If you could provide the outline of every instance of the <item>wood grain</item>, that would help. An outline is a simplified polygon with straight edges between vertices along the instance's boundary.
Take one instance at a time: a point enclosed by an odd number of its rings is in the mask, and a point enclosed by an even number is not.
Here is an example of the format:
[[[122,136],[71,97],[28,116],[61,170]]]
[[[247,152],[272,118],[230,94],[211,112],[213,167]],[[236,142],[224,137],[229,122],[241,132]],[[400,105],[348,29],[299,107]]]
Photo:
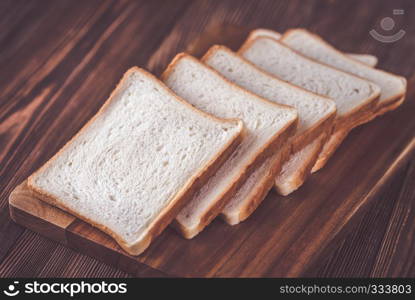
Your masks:
[[[389,183],[383,186],[382,191],[377,200],[369,206],[366,212],[356,226],[350,226],[353,222],[338,235],[331,248],[326,248],[321,255],[326,258],[324,263],[319,259],[305,272],[305,276],[312,277],[330,276],[337,277],[399,277],[413,277],[412,246],[413,233],[405,231],[401,233],[384,235],[390,226],[404,231],[404,227],[414,225],[409,221],[406,226],[402,226],[402,222],[385,222],[384,219],[390,219],[393,211],[400,220],[405,220],[409,214],[413,213],[414,196],[406,193],[402,194],[403,190],[407,190],[409,181],[414,175],[414,160],[411,160],[397,173]],[[399,215],[394,207],[401,204],[404,200],[406,211],[399,210]],[[398,243],[396,239],[402,239],[406,242]],[[407,196],[402,198],[401,194]],[[406,246],[397,246],[401,244]]]
[[[378,28],[380,18],[390,15],[393,8],[404,8],[406,16],[415,14],[413,1],[247,1],[150,1],[78,1],[75,6],[72,1],[10,1],[0,3],[0,61],[2,65],[0,72],[0,184],[0,276],[128,276],[122,272],[27,231],[10,221],[6,199],[11,191],[54,153],[96,112],[124,71],[132,65],[146,66],[158,74],[177,52],[202,47],[194,46],[201,33],[208,29],[227,28],[241,39],[250,27],[268,27],[282,31],[290,27],[303,26],[317,32],[341,49],[352,52],[368,52],[379,56],[380,67],[406,76],[412,89],[414,85],[415,56],[411,55],[414,47],[415,21],[407,17],[395,20],[408,34],[395,44],[381,44],[367,35],[370,28]],[[414,93],[411,89],[406,106],[352,132],[325,170],[318,174],[292,197],[275,201],[276,195],[270,194],[262,207],[252,218],[238,228],[228,227],[216,220],[198,239],[184,244],[182,239],[169,230],[154,243],[151,251],[140,258],[142,264],[153,268],[129,269],[131,261],[122,257],[118,262],[120,267],[137,276],[181,275],[181,266],[187,266],[186,275],[221,276],[289,275],[330,276],[414,276],[413,242],[409,237],[414,234],[413,209],[413,167],[399,166],[366,207],[353,217],[353,209],[362,208],[351,200],[339,208],[339,195],[344,199],[356,199],[367,194],[408,144],[414,133],[413,123],[404,121],[414,110],[413,101]],[[307,201],[313,203],[311,210],[315,215],[323,211],[325,216],[317,220],[304,216]],[[302,220],[297,224],[292,224],[283,217],[290,212]],[[165,257],[157,257],[167,244],[172,251]],[[85,231],[84,224],[73,224],[74,233]],[[249,242],[262,247],[254,252],[247,246]],[[319,190],[320,201],[315,202],[313,187]],[[343,223],[336,223],[330,216],[345,218]],[[224,237],[213,244],[207,244],[217,235]],[[287,235],[295,229],[302,228],[304,232]],[[278,235],[270,235],[269,229],[277,229]],[[239,39],[234,37],[229,43],[236,45]],[[264,262],[258,261],[262,255],[268,257]],[[255,218],[261,220],[261,224],[255,225]],[[328,242],[332,236],[335,244]]]
[[[298,276],[304,274],[321,250],[334,240],[336,233],[345,226],[350,218],[357,218],[357,214],[369,206],[370,202],[380,190],[406,163],[415,151],[415,140],[413,140],[396,156],[392,155],[390,165],[375,183],[367,182],[362,185],[373,184],[366,195],[348,195],[344,198],[339,196],[330,210],[325,207],[326,198],[322,198],[321,191],[311,187],[312,195],[305,200],[292,195],[290,202],[274,194],[269,195],[268,200],[249,221],[233,227],[223,224],[217,224],[214,232],[208,235],[204,232],[192,241],[184,240],[171,231],[165,232],[156,242],[159,246],[152,246],[139,257],[132,257],[125,253],[109,236],[85,223],[39,200],[27,189],[25,183],[15,189],[10,198],[11,217],[18,223],[81,252],[136,275],[141,274],[148,276],[255,276]],[[354,170],[350,170],[348,176],[352,174]],[[315,212],[318,208],[318,219]],[[182,258],[177,263],[178,257]],[[371,173],[375,177],[379,177]]]
[[[347,140],[337,155],[324,170],[315,176],[299,191],[288,197],[281,197],[272,192],[266,201],[247,222],[233,227],[217,222],[213,224],[193,240],[187,241],[170,231],[163,233],[150,248],[138,257],[132,257],[123,252],[117,244],[108,236],[79,220],[74,220],[68,225],[55,221],[55,216],[60,217],[50,205],[40,203],[26,207],[35,218],[35,222],[27,214],[22,221],[14,211],[20,211],[18,204],[25,203],[25,190],[18,188],[11,198],[10,205],[13,219],[20,224],[23,220],[28,228],[53,238],[53,232],[63,229],[66,237],[65,241],[68,246],[120,268],[126,267],[118,263],[121,258],[128,259],[139,268],[144,265],[168,275],[177,276],[241,276],[245,277],[270,276],[299,276],[305,273],[323,249],[327,247],[352,218],[357,218],[392,177],[404,166],[415,150],[415,140],[413,136],[415,124],[412,120],[412,112],[415,108],[415,102],[407,102],[402,108],[363,127],[355,130],[356,134]],[[408,128],[404,130],[400,126],[403,119]],[[370,157],[361,162],[366,153],[371,153]],[[413,90],[409,90],[409,97],[413,97]],[[45,223],[40,224],[39,219],[43,219]]]
[[[0,76],[4,88],[0,93],[3,100],[0,104],[0,139],[2,146],[0,150],[0,176],[1,180],[0,209],[2,217],[0,221],[1,261],[23,232],[22,228],[13,224],[8,217],[7,198],[12,189],[52,155],[96,112],[127,68],[134,65],[143,65],[168,32],[169,27],[181,13],[187,1],[175,1],[174,5],[164,5],[160,7],[159,3],[143,1],[84,1],[75,5],[70,1],[42,1],[42,6],[36,1],[25,2],[20,5],[32,5],[33,9],[28,11],[27,19],[16,25],[16,32],[11,27],[10,36],[2,41],[3,75],[10,73],[14,76]],[[154,19],[146,20],[147,15],[153,15]],[[45,41],[41,41],[41,36],[45,36]]]

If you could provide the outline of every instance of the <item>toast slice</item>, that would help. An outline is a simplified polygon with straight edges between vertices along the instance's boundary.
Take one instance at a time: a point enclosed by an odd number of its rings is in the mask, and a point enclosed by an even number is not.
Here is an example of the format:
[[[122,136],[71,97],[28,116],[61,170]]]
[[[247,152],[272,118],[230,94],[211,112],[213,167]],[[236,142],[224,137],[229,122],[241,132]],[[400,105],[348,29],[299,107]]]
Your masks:
[[[337,117],[335,123],[335,129],[346,128],[373,110],[377,106],[380,89],[377,85],[361,78],[319,63],[306,57],[282,44],[281,42],[270,38],[261,37],[244,44],[239,51],[242,56],[269,73],[274,75],[286,81],[304,88],[312,92],[329,97],[335,101],[337,108]]]
[[[302,87],[316,93],[330,97],[336,102],[337,108],[337,115],[333,132],[349,130],[356,126],[376,109],[378,100],[380,93],[380,88],[375,84],[349,73],[338,70],[310,59],[291,49],[276,40],[269,38],[262,37],[249,41],[242,46],[240,52],[243,56],[268,72],[279,77],[284,80]],[[339,145],[338,141],[331,141],[331,145]],[[331,147],[333,153],[336,147]]]
[[[379,69],[371,68],[348,57],[333,47],[318,36],[303,29],[292,29],[285,33],[280,40],[286,45],[308,57],[320,62],[334,67],[338,69],[355,75],[370,81],[381,87],[381,94],[376,109],[375,114],[387,107],[393,106],[405,96],[407,83],[405,78]]]
[[[176,218],[174,224],[186,238],[192,238],[197,234],[219,214],[235,192],[243,183],[250,173],[270,155],[278,150],[294,132],[297,124],[297,111],[293,108],[273,103],[239,87],[222,76],[218,72],[190,56],[185,54],[178,54],[162,75],[162,79],[173,91],[199,109],[222,118],[240,118],[246,127],[246,135],[232,157],[225,162],[218,171],[190,202],[185,207]]]
[[[152,75],[138,68],[132,68],[125,73],[121,81],[108,99],[96,115],[51,159],[28,179],[28,185],[41,199],[82,219],[112,236],[125,251],[132,255],[137,255],[143,252],[151,242],[172,220],[195,192],[216,170],[225,159],[229,157],[240,141],[243,125],[240,120],[223,120],[209,115],[196,109],[173,94],[168,88]]]
[[[296,132],[289,142],[292,142],[294,151],[301,149],[307,144],[311,142],[324,131],[331,130],[331,124],[330,120],[336,113],[336,105],[332,99],[312,93],[299,87],[284,81],[267,73],[246,59],[224,46],[215,45],[208,50],[201,60],[206,64],[217,71],[228,80],[237,85],[255,94],[272,102],[293,107],[298,111],[299,120]]]
[[[394,109],[403,103],[405,97],[407,84],[405,78],[391,73],[369,67],[348,57],[333,47],[318,36],[303,29],[293,29],[288,31],[282,36],[280,40],[291,48],[307,56],[320,62],[334,67],[340,70],[359,76],[376,84],[381,88],[381,93],[378,104],[373,112],[368,112],[368,116],[363,116],[355,122],[353,127],[368,122],[377,116]],[[323,166],[332,153],[323,152],[318,164],[319,166]],[[313,170],[318,170],[317,165]]]
[[[256,94],[273,102],[291,106],[297,109],[299,116],[299,122],[296,133],[287,143],[291,148],[290,152],[295,152],[299,151],[314,140],[323,133],[328,136],[332,129],[332,122],[335,116],[336,108],[334,101],[328,98],[317,95],[285,82],[268,74],[224,46],[212,46],[202,59],[203,62],[218,71],[229,80],[238,85]],[[279,176],[280,180],[275,182],[275,177],[270,179],[282,188],[284,186],[284,192],[287,194],[298,188],[306,178],[303,169],[310,170],[315,161],[304,159],[305,166],[298,166],[298,174],[294,169],[286,183],[283,176]],[[262,199],[259,199],[258,194],[253,193],[240,198],[241,192],[238,198],[241,203],[237,205],[233,199],[232,208],[238,210],[247,207],[253,208],[250,202],[255,202],[258,206]],[[226,214],[234,216],[238,215],[242,215],[246,218],[249,214],[245,211],[244,213],[234,212],[229,208],[224,210],[225,220],[232,219],[232,224],[235,224],[235,217],[226,216]],[[244,185],[250,185],[242,188],[250,191],[257,189],[256,185],[264,185],[262,181],[248,179]],[[267,161],[268,167],[264,167],[266,174],[272,169],[278,170],[282,166],[274,166]],[[251,177],[256,177],[259,172],[255,172]],[[272,184],[264,183],[268,187],[272,187]],[[276,158],[277,163],[281,162],[281,159]]]
[[[258,37],[269,37],[278,40],[283,36],[280,33],[269,29],[259,28],[258,29],[252,30],[248,36],[247,41],[252,40]],[[378,62],[378,58],[376,56],[368,54],[362,54],[348,53],[344,55],[346,55],[350,58],[351,58],[365,64],[369,66],[374,67],[376,66]]]

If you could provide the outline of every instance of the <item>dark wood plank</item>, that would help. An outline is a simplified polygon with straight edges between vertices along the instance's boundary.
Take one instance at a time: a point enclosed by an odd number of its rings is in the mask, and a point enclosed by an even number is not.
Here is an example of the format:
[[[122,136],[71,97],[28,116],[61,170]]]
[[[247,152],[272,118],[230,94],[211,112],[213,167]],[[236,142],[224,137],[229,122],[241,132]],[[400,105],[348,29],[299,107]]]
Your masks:
[[[188,241],[178,238],[177,234],[167,230],[142,256],[132,257],[123,252],[117,244],[108,236],[87,224],[78,220],[62,223],[59,210],[38,200],[38,204],[24,206],[31,213],[24,216],[15,213],[27,202],[25,190],[17,190],[10,202],[13,218],[19,223],[23,222],[29,228],[51,238],[57,238],[55,232],[60,228],[66,232],[66,238],[60,240],[60,242],[91,256],[135,274],[142,272],[147,276],[159,276],[163,274],[181,276],[297,276],[302,274],[314,260],[319,251],[334,239],[336,232],[341,230],[350,218],[355,217],[358,211],[368,206],[369,202],[389,180],[399,171],[415,150],[415,142],[411,142],[393,161],[385,174],[380,177],[366,196],[356,198],[350,196],[334,202],[328,215],[327,209],[322,207],[327,199],[323,199],[315,208],[319,215],[318,219],[310,204],[310,199],[300,201],[294,197],[288,202],[281,200],[269,199],[248,222],[234,227],[223,224],[217,224],[211,235],[204,233],[193,241]],[[222,258],[229,250],[232,255],[227,255],[228,261]],[[318,199],[312,198],[313,202],[317,203]],[[321,196],[316,190],[312,193]],[[133,273],[131,266],[136,266]],[[130,263],[119,263],[122,260]],[[148,268],[142,265],[147,264]]]
[[[34,194],[27,187],[25,182],[16,188],[12,193],[9,200],[10,211],[10,215],[13,220],[32,231],[39,233],[51,239],[91,257],[95,257],[105,262],[110,265],[126,270],[131,274],[138,276],[146,276],[165,277],[167,275],[144,264],[139,262],[135,258],[125,254],[113,239],[86,223],[61,210],[55,208],[50,205],[38,200]],[[13,252],[5,261],[4,270],[8,272],[7,265],[13,257]],[[40,265],[40,267],[47,267],[43,261],[37,262],[35,261],[35,265]],[[21,266],[26,271],[26,263]],[[28,236],[24,236],[23,240],[27,240]],[[20,270],[20,273],[28,274]],[[20,239],[16,246],[18,247]]]
[[[401,222],[395,222],[395,218],[405,220],[413,211],[413,185],[409,186],[414,177],[414,161],[412,160],[394,176],[393,180],[384,186],[377,200],[372,203],[356,226],[349,226],[343,229],[332,243],[332,247],[327,247],[313,265],[302,275],[309,277],[325,277],[329,276],[336,277],[387,277],[394,276],[411,277],[415,274],[413,269],[412,246],[413,232],[409,231],[414,222],[407,222],[403,227]],[[402,242],[396,241],[402,238]]]
[[[10,34],[2,36],[0,43],[2,66],[0,77],[2,88],[0,94],[1,99],[0,106],[0,186],[0,235],[2,242],[0,249],[1,261],[24,230],[11,221],[8,217],[7,198],[12,189],[53,154],[96,112],[127,68],[136,65],[143,65],[148,58],[168,33],[171,26],[187,5],[187,1],[180,1],[162,6],[154,1],[83,1],[75,5],[70,1],[37,1],[26,10],[21,11],[26,14],[24,21],[17,23],[9,28]],[[151,20],[145,17],[152,16]]]
[[[403,184],[394,207],[379,251],[376,258],[375,264],[371,272],[371,276],[378,277],[403,277],[401,276],[413,277],[415,273],[415,253],[414,249],[415,227],[415,201],[415,160],[413,160],[408,169],[404,177]]]
[[[167,5],[157,1],[90,1],[72,6],[70,1],[30,2],[6,3],[5,7],[15,16],[0,22],[0,26],[8,28],[0,34],[0,60],[4,67],[0,72],[1,95],[0,110],[0,143],[5,146],[0,149],[0,239],[0,273],[6,275],[47,276],[48,271],[57,276],[82,276],[82,273],[118,276],[116,271],[84,256],[69,251],[68,258],[72,263],[81,265],[80,270],[68,268],[60,274],[58,265],[52,269],[47,268],[54,260],[47,261],[37,254],[53,252],[53,259],[59,264],[59,246],[36,235],[24,233],[22,228],[8,220],[6,198],[12,189],[65,143],[99,107],[125,69],[134,64],[145,65],[159,74],[178,51],[191,50],[199,35],[207,29],[232,28],[242,35],[251,27],[268,27],[282,31],[290,27],[303,26],[317,32],[340,48],[348,51],[375,53],[380,59],[380,66],[411,78],[410,85],[413,90],[415,58],[413,52],[414,21],[407,17],[402,24],[408,35],[396,44],[381,44],[370,37],[367,32],[394,8],[404,8],[407,15],[414,14],[412,1],[381,2],[375,1],[237,1],[196,1],[187,10],[187,1]],[[261,208],[247,222],[236,227],[228,227],[217,220],[195,240],[185,241],[169,229],[165,232],[138,261],[151,267],[148,271],[126,270],[133,274],[145,276],[177,275],[184,276],[273,276],[277,275],[292,276],[303,274],[317,261],[317,265],[324,265],[324,257],[318,256],[324,248],[334,251],[329,245],[335,235],[342,235],[346,223],[359,223],[352,216],[365,205],[359,205],[356,199],[379,201],[378,197],[367,197],[388,169],[413,138],[413,122],[401,130],[402,125],[415,109],[413,100],[399,110],[356,130],[350,135],[327,168],[315,176],[299,191],[291,197],[276,200],[276,195],[271,193]],[[413,223],[407,221],[412,215],[406,215],[409,196],[399,197],[401,205],[388,213],[376,213],[359,224],[366,227],[392,215],[385,240],[376,237],[378,247],[360,257],[370,256],[376,267],[366,265],[362,274],[373,268],[373,274],[402,274],[409,277],[413,270],[410,244],[404,238],[413,232]],[[74,236],[88,231],[81,222],[70,227]],[[124,269],[130,266],[132,261],[121,255],[118,261]],[[412,195],[411,184],[405,184],[403,195]],[[36,253],[33,266],[27,266],[31,251]],[[399,173],[399,168],[392,168],[385,180]],[[291,214],[302,221],[294,223],[285,218]],[[17,248],[18,244],[28,249],[19,257]],[[333,268],[327,267],[324,276],[337,273]],[[325,217],[316,220],[310,215],[322,212]],[[405,257],[405,266],[400,263],[399,256]],[[413,99],[415,93],[411,90],[408,99]],[[398,244],[403,246],[400,251],[394,252]],[[359,249],[357,238],[353,248]],[[386,258],[393,252],[393,261]],[[403,232],[398,238],[392,233]],[[313,204],[310,210],[307,201]],[[333,220],[333,216],[344,221]],[[309,209],[310,216],[304,216]]]
[[[200,36],[207,29],[210,33],[208,42],[201,43],[205,48],[213,42],[226,44],[234,49],[242,35],[239,28],[250,28],[258,26],[269,27],[282,31],[288,28],[300,26],[309,27],[342,49],[358,52],[365,52],[365,50],[376,50],[371,52],[378,55],[381,59],[380,66],[387,69],[406,75],[413,75],[413,71],[407,66],[401,68],[397,62],[398,58],[385,54],[401,51],[402,47],[409,51],[411,42],[407,39],[405,43],[397,43],[393,45],[380,45],[368,35],[368,28],[371,22],[375,25],[380,11],[393,11],[391,4],[384,3],[380,6],[372,7],[370,1],[356,3],[350,2],[333,1],[329,3],[308,1],[299,3],[291,2],[282,16],[281,11],[271,21],[267,18],[273,14],[272,5],[283,5],[274,3],[260,2],[254,7],[247,5],[239,11],[246,9],[258,17],[252,21],[249,14],[240,13],[239,18],[232,19],[233,12],[229,12],[228,18],[222,18],[214,13],[210,16],[209,11],[227,11],[226,6],[227,4],[223,2],[214,7],[203,6],[206,12],[201,19],[196,21],[192,18],[183,18],[183,21],[177,24],[175,30],[152,57],[149,62],[149,68],[159,74],[177,52],[186,51],[200,56],[204,51],[194,51],[195,39],[200,47]],[[332,17],[342,11],[347,11],[358,4],[360,13],[366,17],[362,22],[350,22],[350,18],[338,17]],[[402,2],[393,4],[405,8],[406,12],[410,12],[409,2]],[[195,4],[189,9],[188,14],[195,15],[202,5],[197,8]],[[232,30],[226,32],[227,22],[231,18]],[[333,34],[333,28],[342,28],[341,32]],[[240,259],[234,259],[236,266],[241,264]],[[405,30],[413,32],[415,26],[411,26]],[[321,10],[325,15],[330,17],[321,18]],[[231,41],[223,38],[224,32]],[[414,65],[413,59],[408,65]],[[238,35],[237,39],[231,34]],[[265,241],[260,241],[259,246]],[[253,265],[257,262],[249,262]],[[319,14],[314,13],[319,10]]]
[[[1,39],[1,55],[2,67],[0,79],[2,83],[0,109],[0,141],[2,145],[0,149],[0,176],[1,180],[0,201],[0,210],[2,217],[0,221],[0,235],[2,242],[0,249],[0,260],[22,232],[22,228],[10,222],[6,207],[7,203],[6,199],[12,188],[30,172],[20,167],[33,146],[29,143],[22,144],[23,148],[16,147],[25,137],[28,130],[33,123],[31,119],[36,107],[46,94],[35,87],[40,83],[46,74],[60,61],[53,54],[57,46],[61,46],[64,51],[62,59],[71,48],[63,43],[65,23],[68,31],[72,30],[76,31],[83,27],[88,19],[94,20],[92,7],[82,6],[68,10],[68,2],[45,1],[42,6],[34,1],[23,1],[15,2],[11,1],[14,5],[9,2],[9,7],[15,7],[12,11],[6,14],[4,20],[8,23],[2,23],[3,29],[6,24],[10,24]],[[41,32],[48,33],[49,44],[40,41]],[[78,19],[64,17],[75,13],[78,15]],[[48,18],[49,9],[53,10],[52,18]],[[96,7],[98,16],[102,13],[102,9]],[[26,20],[21,22],[13,22],[17,19]],[[39,26],[39,20],[43,20],[42,26]],[[29,94],[30,90],[35,90],[33,94]],[[31,167],[27,162],[24,166]],[[32,35],[25,34],[30,31]]]
[[[97,260],[85,255],[81,255],[77,252],[63,246],[58,246],[53,253],[52,252],[47,262],[37,276],[42,277],[105,277],[122,278],[131,277],[128,274],[116,268],[109,266],[98,261]]]
[[[337,154],[325,169],[312,177],[304,187],[289,197],[280,197],[272,193],[252,217],[242,224],[232,227],[216,222],[197,237],[190,241],[185,240],[169,230],[163,233],[149,249],[141,256],[134,258],[127,255],[109,237],[81,221],[74,221],[64,230],[68,231],[66,240],[69,246],[116,266],[121,267],[118,263],[121,257],[128,257],[139,266],[143,264],[169,275],[182,276],[298,276],[304,273],[314,262],[323,249],[329,245],[343,228],[365,208],[369,205],[382,188],[404,165],[407,160],[413,156],[415,149],[415,142],[413,135],[415,124],[412,120],[412,112],[415,108],[413,101],[408,101],[400,109],[356,130],[348,137]],[[414,87],[411,80],[408,98],[414,97]],[[402,130],[402,120],[408,127]],[[11,209],[17,209],[12,200]],[[38,211],[31,212],[35,217]],[[365,157],[367,153],[371,153],[370,157]]]
[[[56,246],[56,243],[30,231],[26,231],[19,240],[11,251],[7,260],[2,265],[0,272],[0,277],[31,277],[35,276],[42,277],[105,277],[128,277],[129,275],[115,268],[101,263],[96,260],[85,255],[81,255],[74,251],[64,246]]]
[[[411,40],[415,31],[415,27],[409,17],[396,18],[397,26],[402,26],[408,34],[399,43],[383,44],[375,40],[368,33],[373,28],[377,28],[381,19],[386,15],[391,15],[394,8],[403,8],[407,17],[413,13],[414,9],[413,3],[409,0],[394,1],[394,2],[370,0],[360,1],[356,0],[346,1],[321,1],[317,0],[305,1],[274,1],[260,0],[258,1],[240,1],[238,6],[234,5],[233,1],[198,1],[189,8],[181,21],[177,23],[171,34],[149,61],[148,68],[157,74],[161,73],[176,54],[183,51],[193,52],[194,43],[202,32],[211,32],[226,33],[223,27],[232,27],[229,32],[234,31],[239,37],[229,42],[219,36],[209,35],[212,42],[227,44],[235,49],[248,28],[269,28],[282,32],[290,28],[303,27],[312,30],[337,47],[347,52],[370,53],[379,57],[379,67],[408,77],[413,73],[410,67],[413,63],[412,57],[405,57],[411,60],[408,64],[400,66],[397,62],[404,59],[392,53],[410,53],[412,48]],[[201,55],[202,50],[195,53]],[[241,32],[240,28],[246,30]]]

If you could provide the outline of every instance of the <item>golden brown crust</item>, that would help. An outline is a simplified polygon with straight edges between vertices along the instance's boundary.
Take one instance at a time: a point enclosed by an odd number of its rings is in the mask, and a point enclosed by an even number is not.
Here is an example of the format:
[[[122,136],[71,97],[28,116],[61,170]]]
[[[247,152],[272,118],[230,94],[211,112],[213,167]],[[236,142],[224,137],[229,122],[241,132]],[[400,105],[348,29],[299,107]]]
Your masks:
[[[121,80],[96,115],[91,118],[79,131],[71,140],[37,171],[28,178],[28,187],[42,200],[60,208],[100,229],[113,237],[122,248],[131,255],[138,255],[144,251],[155,237],[167,226],[185,204],[195,188],[193,187],[206,182],[209,177],[219,166],[218,161],[221,156],[230,155],[229,147],[238,142],[243,127],[241,121],[231,120],[226,120],[215,117],[198,110],[177,96],[161,82],[159,84],[177,101],[187,106],[197,113],[201,115],[223,123],[238,122],[240,127],[240,132],[221,149],[216,156],[192,177],[188,181],[170,202],[168,206],[160,213],[159,217],[150,224],[149,228],[142,239],[133,244],[129,244],[115,233],[111,229],[88,218],[70,209],[52,195],[36,187],[33,182],[33,176],[52,163],[61,152],[86,128],[91,124],[99,114],[103,113],[108,106],[114,99],[125,80],[127,80],[132,72],[140,72],[158,81],[156,77],[145,71],[137,67],[133,67],[126,72]]]
[[[346,137],[350,131],[351,130],[339,130],[341,131],[334,132],[327,142],[325,143],[321,152],[319,155],[317,160],[311,171],[313,173],[317,172],[319,170],[323,167],[324,167],[327,162],[330,158],[335,152],[339,146],[343,141]]]
[[[271,170],[264,180],[265,181],[264,186],[254,189],[259,193],[252,192],[247,198],[248,200],[244,206],[240,213],[240,221],[245,220],[256,208],[262,201],[272,186],[272,183],[276,175],[280,171],[282,165],[286,160],[289,154],[292,150],[292,144],[288,142],[288,143],[283,144],[291,132],[285,132],[286,137],[282,137],[278,142],[266,151],[261,154],[262,158],[258,160],[255,164],[251,165],[248,170],[244,174],[244,180],[240,182],[240,183],[235,192],[240,188],[254,171],[270,156],[274,155],[277,157],[273,161]],[[217,212],[219,213],[223,210],[224,205],[221,210]]]
[[[290,152],[290,146],[286,145],[276,153],[272,159],[271,165],[273,166],[266,175],[262,177],[256,186],[252,189],[247,197],[249,199],[238,213],[238,215],[230,215],[223,213],[219,215],[224,221],[230,225],[236,225],[248,218],[256,209],[262,202],[271,188],[275,176],[281,169],[283,162],[285,162]]]
[[[230,197],[230,193],[234,192],[235,187],[231,186],[233,187],[227,191],[223,197],[223,201],[217,201],[211,208],[211,212],[208,212],[203,216],[201,221],[196,228],[188,228],[184,226],[179,222],[175,218],[170,225],[180,233],[187,239],[191,239],[195,236],[201,231],[213,220],[216,215],[217,210],[222,210],[222,204],[226,201],[227,197]],[[243,139],[243,135],[240,135],[231,146],[227,149],[228,153],[220,158],[217,162],[217,168],[208,174],[207,175],[207,180],[203,183],[207,183],[210,177],[214,176],[215,173],[220,167],[230,156],[241,142]],[[194,196],[195,196],[196,192],[202,188],[203,184],[198,185],[200,186],[196,186],[194,191],[189,197],[188,201],[191,201]]]
[[[334,114],[328,115],[326,119],[322,120],[309,129],[305,131],[302,135],[301,139],[296,143],[297,142],[293,142],[292,153],[299,151],[311,143],[316,139],[320,138],[323,133],[327,133],[325,134],[328,135],[334,130],[334,123],[336,116],[336,112],[332,113]]]
[[[380,95],[381,94],[377,93],[372,97],[368,98],[366,102],[360,106],[354,109],[344,117],[336,119],[334,127],[334,131],[341,130],[346,128],[355,127],[354,123],[355,124],[366,117],[368,115],[372,114],[377,108]]]
[[[197,227],[190,229],[184,226],[175,219],[174,228],[180,231],[185,238],[191,238],[201,231],[220,213],[236,192],[236,191],[245,181],[253,170],[263,162],[266,158],[274,153],[288,138],[290,136],[294,134],[298,121],[298,116],[296,119],[289,123],[272,137],[268,142],[259,149],[257,153],[241,172],[241,175],[234,181],[229,184],[227,189],[212,203],[202,216]],[[288,108],[294,110],[292,107],[284,105],[277,104],[269,100],[260,97],[238,86],[224,77],[218,72],[209,66],[201,62],[195,58],[185,53],[179,53],[176,56],[168,66],[161,76],[162,80],[166,80],[180,59],[184,58],[188,58],[200,64],[204,67],[210,70],[220,77],[230,85],[236,87],[245,93],[259,100],[280,108]]]
[[[377,95],[377,99],[369,99],[363,107],[357,108],[349,114],[348,118],[343,118],[336,121],[335,130],[336,132],[342,131],[343,133],[329,145],[323,148],[324,149],[320,155],[315,165],[312,169],[313,173],[320,169],[324,166],[340,144],[347,135],[348,131],[357,126],[370,121],[377,116],[381,115],[386,112],[395,109],[404,102],[405,94],[405,90],[402,93],[387,100],[383,100],[381,105],[379,102],[380,95]],[[354,60],[348,57],[330,45],[318,36],[313,34],[313,36],[345,58],[368,67],[362,62]],[[255,38],[248,38],[239,51],[241,53],[254,42]],[[293,32],[296,30],[303,30],[301,29],[291,29],[284,33],[280,39],[282,41]],[[311,58],[308,58],[326,66],[333,67],[331,66],[317,61]],[[377,70],[394,76],[399,77],[399,76],[379,70]],[[345,72],[353,76],[361,78],[351,73]],[[262,37],[267,38],[276,41],[276,40],[269,37]],[[300,55],[302,54],[294,50]],[[368,80],[364,78],[361,79]]]
[[[251,199],[245,203],[239,214],[239,223],[247,219],[256,209],[262,202],[265,198],[268,193],[271,189],[273,185],[276,175],[280,172],[283,165],[288,159],[291,152],[291,149],[290,145],[287,145],[281,149],[276,158],[271,165],[273,166],[263,179],[262,181],[263,183],[262,185],[258,185],[254,188],[250,194]]]
[[[289,188],[282,187],[275,182],[274,187],[277,193],[283,196],[287,196],[296,190],[301,186],[302,186],[311,173],[311,169],[315,164],[317,160],[325,142],[328,135],[327,133],[323,133],[317,140],[318,140],[316,147],[312,153],[307,157],[305,159],[301,167],[296,171],[295,176],[290,180],[290,184]]]
[[[404,95],[397,96],[396,99],[391,100],[388,105],[383,106],[379,106],[373,118],[379,116],[380,116],[390,111],[394,110],[400,106],[405,100],[405,98],[406,94],[402,94]]]
[[[401,93],[392,97],[388,99],[382,100],[382,103],[378,103],[377,107],[375,107],[376,112],[374,116],[369,119],[365,119],[365,113],[362,113],[361,119],[363,119],[361,124],[367,122],[371,120],[375,117],[383,114],[384,113],[395,109],[403,103],[405,99],[406,89],[404,89]],[[343,57],[347,60],[360,64],[366,67],[372,68],[374,67],[369,66],[363,62],[352,58],[346,55],[328,43],[323,39],[319,36],[304,29],[300,28],[294,28],[288,30],[282,34],[278,40],[269,36],[261,36],[277,41],[283,42],[285,38],[292,34],[296,31],[305,31],[320,42],[334,51],[339,55]],[[379,72],[384,73],[405,81],[405,87],[406,85],[406,78],[379,69],[375,69]],[[254,29],[249,35],[244,44],[249,41],[260,36],[255,37]],[[367,80],[368,79],[346,71],[341,70],[341,71],[362,79]],[[318,61],[306,56],[308,59],[313,60],[319,63],[334,68],[331,65]],[[301,55],[302,54],[293,49],[291,49]]]
[[[246,41],[248,41],[260,36],[265,36],[269,38],[271,38],[278,41],[281,38],[282,34],[273,30],[264,28],[258,28],[251,31],[250,32],[248,36],[245,40]],[[265,34],[258,34],[259,31],[266,32]],[[278,39],[275,35],[279,36]]]

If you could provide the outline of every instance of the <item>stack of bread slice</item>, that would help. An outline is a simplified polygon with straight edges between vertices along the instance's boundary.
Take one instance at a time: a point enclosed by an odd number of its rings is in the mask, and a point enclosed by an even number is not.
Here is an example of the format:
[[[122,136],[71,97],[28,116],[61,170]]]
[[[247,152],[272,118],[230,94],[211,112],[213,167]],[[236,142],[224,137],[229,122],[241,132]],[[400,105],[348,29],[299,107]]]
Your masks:
[[[245,137],[230,159],[224,163],[218,171],[184,208],[175,219],[177,226],[186,237],[191,238],[201,231],[215,217],[219,214],[232,196],[241,186],[250,172],[254,170],[271,154],[282,147],[288,138],[295,131],[297,119],[297,111],[293,108],[277,104],[250,92],[230,82],[214,70],[191,56],[184,54],[179,54],[169,66],[162,76],[163,81],[178,95],[199,109],[222,118],[238,118],[242,120],[246,128]],[[277,160],[276,165],[281,163]]]
[[[369,55],[343,54],[317,36],[302,29],[293,29],[282,35],[266,28],[253,31],[237,53],[223,46],[213,46],[200,60],[183,53],[176,56],[159,80],[144,70],[135,67],[129,70],[100,110],[57,154],[28,179],[28,187],[41,199],[82,219],[112,236],[126,252],[132,255],[140,255],[170,223],[187,238],[193,238],[219,215],[229,224],[235,225],[249,217],[260,204],[273,186],[280,195],[288,195],[300,187],[312,172],[322,168],[341,142],[353,128],[399,106],[404,100],[406,89],[406,79],[374,68],[378,59]]]
[[[333,47],[318,36],[303,29],[291,29],[282,35],[277,32],[265,29],[257,29],[250,34],[245,44],[242,48],[251,46],[257,38],[271,38],[274,42],[278,40],[285,45],[296,52],[297,56],[301,55],[315,61],[362,78],[375,84],[380,88],[381,92],[378,102],[375,108],[370,110],[347,126],[341,126],[336,129],[324,146],[315,165],[312,170],[314,172],[322,168],[350,131],[353,128],[371,120],[375,117],[394,109],[401,105],[405,98],[406,88],[406,78],[371,67],[377,64],[377,58],[372,56],[346,55]],[[325,94],[317,89],[307,88],[305,83],[301,86],[314,92]],[[285,71],[279,68],[274,70],[273,74],[280,74]],[[277,55],[273,51],[271,55]],[[266,59],[265,56],[260,59]]]

